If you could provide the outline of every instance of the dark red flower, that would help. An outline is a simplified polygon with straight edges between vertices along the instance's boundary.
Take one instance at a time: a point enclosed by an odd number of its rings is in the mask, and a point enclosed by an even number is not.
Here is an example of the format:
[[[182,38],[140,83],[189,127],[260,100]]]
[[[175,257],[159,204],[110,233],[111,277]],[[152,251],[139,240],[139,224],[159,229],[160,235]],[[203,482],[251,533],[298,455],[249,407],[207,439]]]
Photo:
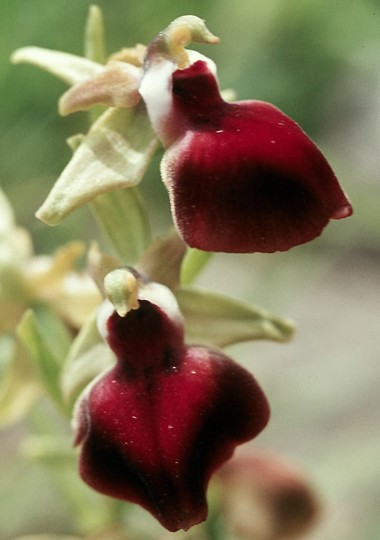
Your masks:
[[[345,218],[352,213],[352,209],[332,170],[321,152],[296,123],[271,104],[259,101],[225,102],[221,97],[212,64],[206,59],[197,60],[192,52],[190,66],[184,69],[175,69],[173,62],[156,60],[148,64],[140,91],[146,102],[153,126],[167,150],[161,165],[161,174],[169,192],[174,220],[179,231],[188,245],[208,251],[241,252],[267,252],[282,251],[316,238],[331,219]]]
[[[207,514],[206,489],[211,473],[231,456],[236,446],[256,436],[265,426],[269,417],[268,403],[262,391],[250,373],[217,350],[199,346],[184,346],[181,317],[173,300],[163,306],[149,293],[145,300],[140,298],[139,308],[128,312],[125,317],[120,317],[108,301],[105,334],[107,341],[117,358],[117,364],[93,383],[80,399],[76,412],[76,444],[81,445],[80,473],[85,482],[103,494],[139,504],[154,515],[162,525],[171,531],[187,529],[205,519]],[[165,287],[155,284],[159,292],[166,289],[166,297],[169,292]]]

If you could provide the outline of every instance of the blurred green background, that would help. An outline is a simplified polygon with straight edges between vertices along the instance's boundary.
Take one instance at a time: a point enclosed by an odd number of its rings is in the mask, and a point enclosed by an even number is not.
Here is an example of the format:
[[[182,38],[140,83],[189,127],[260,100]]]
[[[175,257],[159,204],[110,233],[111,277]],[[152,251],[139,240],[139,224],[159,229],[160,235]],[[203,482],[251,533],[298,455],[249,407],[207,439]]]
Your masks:
[[[198,48],[217,61],[221,88],[234,88],[239,99],[254,98],[272,102],[300,123],[325,153],[354,204],[354,217],[330,224],[320,239],[284,254],[241,256],[217,255],[201,279],[201,284],[253,301],[297,321],[299,330],[292,345],[253,343],[233,348],[230,352],[253,370],[269,395],[273,411],[272,424],[255,444],[280,452],[302,465],[322,497],[324,510],[319,526],[307,538],[314,540],[378,540],[380,536],[380,440],[379,436],[380,408],[379,382],[380,258],[380,1],[370,0],[194,0],[98,0],[104,11],[108,52],[140,42],[146,43],[176,17],[190,12],[205,19],[211,31],[222,39],[220,46]],[[1,0],[0,35],[0,183],[14,206],[18,222],[30,230],[38,253],[49,252],[67,239],[92,239],[97,233],[88,210],[78,211],[58,228],[50,228],[34,219],[34,214],[71,155],[64,139],[87,128],[87,117],[84,113],[63,119],[57,116],[57,99],[66,87],[49,75],[30,66],[12,66],[8,59],[14,49],[31,44],[82,55],[83,27],[90,2],[83,0]],[[21,533],[70,531],[66,507],[60,504],[59,493],[44,470],[15,459],[19,441],[27,427],[22,424],[1,434],[2,462],[0,466],[0,538],[5,540]],[[153,223],[158,232],[168,223],[168,199],[159,179],[157,157],[142,187],[150,205],[155,204]]]

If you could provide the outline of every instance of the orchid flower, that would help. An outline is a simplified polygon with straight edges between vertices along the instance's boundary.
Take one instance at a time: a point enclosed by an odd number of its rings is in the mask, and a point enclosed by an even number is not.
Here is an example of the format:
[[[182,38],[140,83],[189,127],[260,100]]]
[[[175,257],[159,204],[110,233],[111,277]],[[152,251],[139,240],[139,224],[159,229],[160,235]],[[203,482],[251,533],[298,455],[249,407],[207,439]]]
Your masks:
[[[198,17],[186,16],[178,18],[148,46],[140,92],[146,104],[153,128],[166,149],[161,165],[161,176],[169,192],[173,218],[179,232],[189,246],[208,251],[237,252],[268,252],[283,251],[318,237],[330,219],[340,219],[351,215],[352,209],[331,168],[318,148],[296,123],[273,105],[260,101],[225,102],[220,93],[215,64],[209,59],[193,51],[183,49],[190,41],[218,42]]]
[[[158,283],[148,283],[130,269],[117,269],[107,275],[106,291],[119,307],[118,312],[110,301],[106,300],[99,310],[98,321],[99,330],[116,356],[116,364],[90,384],[78,401],[74,418],[77,444],[81,446],[80,461],[80,473],[85,482],[100,492],[113,497],[138,503],[151,513],[169,530],[187,529],[205,519],[207,514],[206,487],[212,473],[231,456],[236,446],[253,438],[265,427],[269,417],[269,407],[264,394],[252,375],[217,349],[201,346],[189,346],[184,343],[183,319],[174,296],[169,289]],[[113,292],[119,297],[121,281],[125,290],[125,308],[121,307]]]

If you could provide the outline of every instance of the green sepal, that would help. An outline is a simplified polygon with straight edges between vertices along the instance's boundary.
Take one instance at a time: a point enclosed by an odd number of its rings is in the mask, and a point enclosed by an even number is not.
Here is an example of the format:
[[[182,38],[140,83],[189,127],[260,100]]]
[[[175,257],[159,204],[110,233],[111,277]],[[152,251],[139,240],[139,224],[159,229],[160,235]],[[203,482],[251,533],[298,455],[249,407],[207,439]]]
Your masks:
[[[82,82],[102,72],[104,68],[102,65],[89,59],[68,53],[32,46],[17,49],[11,56],[11,60],[13,64],[26,63],[31,64],[48,72],[60,79],[67,84],[71,86]]]
[[[110,348],[106,346],[98,331],[96,324],[96,312],[88,320],[82,328],[74,340],[68,355],[63,366],[61,380],[61,386],[65,402],[69,410],[72,410],[76,400],[84,389],[94,378],[114,364],[115,358]]]
[[[94,123],[84,140],[75,152],[71,160],[53,187],[46,200],[36,214],[39,219],[50,225],[55,225],[59,223],[74,210],[91,201],[97,196],[109,191],[134,186],[140,182],[158,145],[157,140],[152,130],[144,104],[140,102],[136,107],[128,109],[109,109]]]
[[[294,330],[294,325],[292,321],[275,316],[264,309],[233,299],[221,294],[194,288],[181,287],[177,290],[176,295],[181,311],[185,319],[186,339],[187,343],[201,343],[211,346],[222,347],[246,341],[266,339],[276,341],[287,341],[292,337]]]
[[[106,62],[104,21],[102,11],[97,5],[91,5],[89,8],[85,29],[84,43],[85,57],[93,61],[103,64]]]
[[[0,426],[4,427],[20,420],[27,414],[41,393],[41,390],[29,358],[24,348],[16,337],[11,334],[3,334],[0,338]]]
[[[63,411],[65,410],[60,384],[60,374],[64,359],[68,353],[71,342],[71,338],[69,333],[65,326],[50,309],[44,306],[39,307],[35,310],[29,309],[24,315],[16,329],[17,334],[30,356],[37,371],[38,377],[48,394]]]
[[[91,209],[100,227],[103,231],[114,254],[123,261],[123,264],[134,265],[149,243],[151,238],[151,234],[148,217],[143,200],[136,188],[130,188],[121,190],[109,192],[95,198],[92,202]]]

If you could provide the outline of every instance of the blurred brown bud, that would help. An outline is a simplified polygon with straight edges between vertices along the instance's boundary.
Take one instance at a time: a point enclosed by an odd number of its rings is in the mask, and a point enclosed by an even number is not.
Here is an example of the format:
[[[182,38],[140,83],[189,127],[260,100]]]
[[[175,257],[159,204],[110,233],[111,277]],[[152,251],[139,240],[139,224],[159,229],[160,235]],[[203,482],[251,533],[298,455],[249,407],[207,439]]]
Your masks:
[[[223,467],[219,474],[219,478],[221,485],[221,504],[225,519],[233,531],[237,536],[246,540],[276,540],[302,537],[314,523],[319,511],[319,505],[316,495],[300,471],[280,457],[258,453],[236,456]]]

